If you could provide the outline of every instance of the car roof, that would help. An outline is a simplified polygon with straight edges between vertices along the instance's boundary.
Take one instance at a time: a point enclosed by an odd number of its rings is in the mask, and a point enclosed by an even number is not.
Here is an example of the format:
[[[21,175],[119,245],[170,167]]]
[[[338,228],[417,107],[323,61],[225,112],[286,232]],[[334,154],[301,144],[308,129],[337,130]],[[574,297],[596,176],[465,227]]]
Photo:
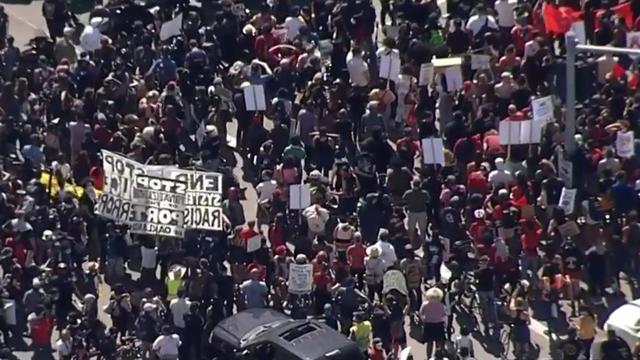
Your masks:
[[[288,316],[271,309],[259,308],[242,311],[221,321],[214,329],[214,335],[224,341],[230,344],[236,348],[240,348],[242,340],[252,330],[258,327],[283,321],[292,320]]]
[[[640,329],[640,299],[624,304],[611,313],[608,318],[606,322],[607,323],[617,327],[624,327],[630,329]]]

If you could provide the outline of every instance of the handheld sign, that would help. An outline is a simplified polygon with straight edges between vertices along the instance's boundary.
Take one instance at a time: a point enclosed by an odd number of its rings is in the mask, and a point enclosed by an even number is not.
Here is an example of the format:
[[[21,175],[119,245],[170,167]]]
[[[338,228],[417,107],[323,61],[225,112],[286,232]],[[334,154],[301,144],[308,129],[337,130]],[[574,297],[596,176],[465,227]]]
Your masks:
[[[313,264],[299,264],[291,263],[289,269],[288,292],[295,294],[301,294],[310,293],[312,290],[312,282]]]
[[[175,36],[180,36],[182,28],[183,14],[181,13],[174,18],[162,24],[159,35],[161,42]]]
[[[264,87],[261,85],[256,85],[248,84],[243,87],[243,91],[246,109],[248,111],[265,111],[266,107]]]
[[[394,49],[389,51],[385,54],[381,54],[380,60],[379,77],[386,79],[390,81],[397,81],[400,71],[401,62],[400,57],[398,51]]]
[[[292,184],[289,188],[289,208],[293,210],[305,209],[311,205],[311,196],[309,187],[305,184]]]
[[[408,295],[408,291],[404,274],[398,270],[389,270],[384,274],[383,279],[383,294],[387,294],[390,290],[395,290],[399,292],[404,295]]]
[[[561,193],[561,197],[560,195],[558,206],[564,209],[566,215],[569,215],[573,213],[577,193],[577,189],[569,189],[563,186]]]
[[[533,120],[542,122],[544,124],[554,121],[554,111],[552,97],[550,96],[546,96],[532,100],[531,104],[533,115]]]
[[[615,144],[617,155],[624,158],[631,158],[634,154],[634,131],[625,131],[627,132],[618,131],[616,135],[616,140]]]
[[[423,164],[438,164],[443,165],[445,164],[444,151],[444,147],[443,142],[441,138],[426,138],[421,140]]]

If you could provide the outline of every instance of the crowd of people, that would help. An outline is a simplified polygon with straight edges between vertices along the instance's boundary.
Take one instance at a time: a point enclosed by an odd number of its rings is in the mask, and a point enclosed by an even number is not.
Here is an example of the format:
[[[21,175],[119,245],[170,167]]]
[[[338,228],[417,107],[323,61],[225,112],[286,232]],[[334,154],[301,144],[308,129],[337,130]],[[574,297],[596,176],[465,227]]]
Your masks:
[[[561,20],[582,23],[581,42],[625,48],[640,24],[639,0],[494,1],[334,0],[248,2],[203,0],[197,4],[174,0],[148,1],[148,6],[125,0],[111,0],[92,9],[88,23],[83,25],[62,0],[43,0],[42,9],[49,34],[34,38],[25,50],[8,32],[9,16],[0,9],[0,151],[1,297],[5,304],[0,321],[4,357],[26,345],[34,359],[229,359],[210,334],[222,320],[246,309],[273,308],[295,319],[317,318],[354,341],[367,360],[398,360],[409,342],[426,344],[426,353],[412,349],[412,357],[432,359],[535,358],[589,359],[595,346],[602,359],[637,359],[639,350],[610,331],[604,341],[597,341],[601,312],[622,293],[621,275],[633,285],[640,275],[640,162],[638,72],[636,56],[581,54],[576,63],[576,104],[566,104],[565,36],[557,31]],[[96,208],[106,182],[101,150],[118,153],[145,165],[174,166],[222,174],[225,229],[218,231],[188,229],[181,238],[134,234],[129,224],[106,219]],[[502,131],[538,121],[532,101],[550,98],[550,113],[541,126],[539,140],[528,143],[505,141]],[[549,324],[550,353],[536,353],[530,329],[534,307],[542,309],[536,319]],[[291,264],[312,264],[310,292],[289,293]],[[566,107],[576,107],[576,133],[566,137]],[[277,360],[270,351],[236,354],[243,359]],[[168,24],[180,16],[182,23],[177,30]],[[479,355],[478,334],[488,355]]]

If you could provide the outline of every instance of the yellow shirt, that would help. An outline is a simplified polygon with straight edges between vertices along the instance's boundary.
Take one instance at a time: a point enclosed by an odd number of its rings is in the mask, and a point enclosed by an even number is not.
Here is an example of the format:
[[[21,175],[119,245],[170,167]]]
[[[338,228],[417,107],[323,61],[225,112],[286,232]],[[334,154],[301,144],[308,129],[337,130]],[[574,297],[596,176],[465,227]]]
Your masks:
[[[368,321],[364,321],[355,324],[350,328],[350,332],[352,340],[355,341],[361,351],[367,351],[370,346],[371,337],[372,333],[372,324]]]

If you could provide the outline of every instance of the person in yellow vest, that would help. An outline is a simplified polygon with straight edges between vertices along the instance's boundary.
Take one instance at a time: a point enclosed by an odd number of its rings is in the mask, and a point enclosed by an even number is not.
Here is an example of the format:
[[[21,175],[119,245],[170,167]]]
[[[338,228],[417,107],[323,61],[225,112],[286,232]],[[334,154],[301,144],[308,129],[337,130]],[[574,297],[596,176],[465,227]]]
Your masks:
[[[370,322],[366,318],[364,312],[358,311],[354,313],[354,320],[353,324],[350,329],[349,335],[350,339],[354,341],[366,357],[369,347],[370,349],[372,338],[372,326]]]
[[[165,284],[167,288],[167,301],[171,302],[170,301],[177,297],[178,289],[182,288],[183,282],[184,271],[184,267],[178,265],[174,265],[169,271],[168,275],[165,281]]]

